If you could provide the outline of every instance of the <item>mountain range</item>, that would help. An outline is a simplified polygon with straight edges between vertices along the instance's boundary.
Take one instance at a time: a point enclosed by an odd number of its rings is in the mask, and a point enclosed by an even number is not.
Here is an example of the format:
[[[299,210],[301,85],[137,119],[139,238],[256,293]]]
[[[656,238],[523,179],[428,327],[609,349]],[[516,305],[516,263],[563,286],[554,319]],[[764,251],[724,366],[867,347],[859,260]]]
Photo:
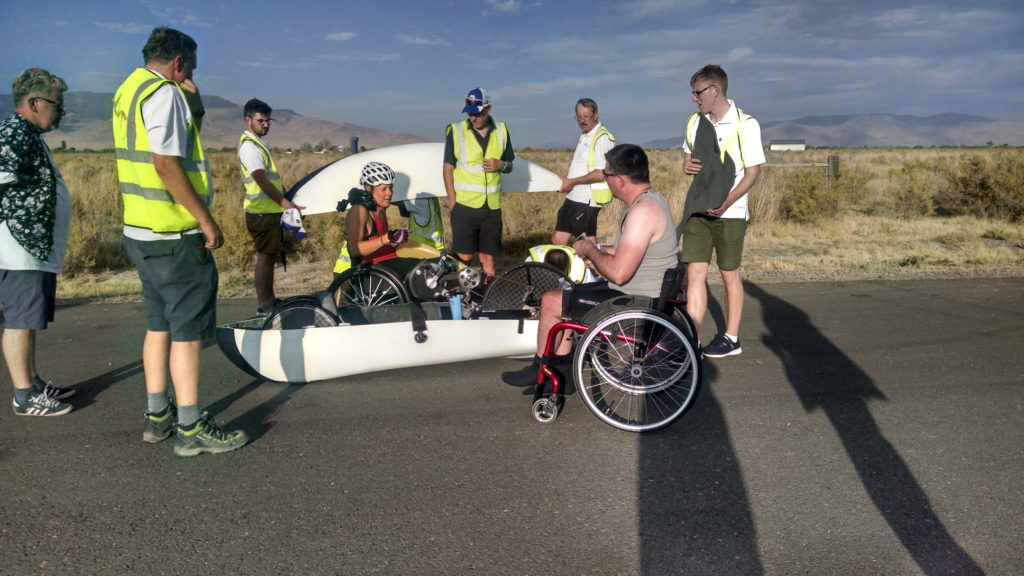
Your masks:
[[[906,115],[876,114],[821,116],[809,116],[794,120],[761,123],[763,144],[767,146],[774,140],[802,140],[810,147],[888,147],[979,146],[995,145],[1024,146],[1024,121],[999,121],[972,115],[948,113],[925,117]],[[666,148],[682,146],[682,137],[652,141],[646,146]]]
[[[973,115],[948,113],[925,117],[906,115],[876,114],[823,116],[809,116],[794,120],[762,122],[762,139],[765,146],[776,140],[803,140],[810,147],[889,147],[976,146],[997,145],[1024,146],[1024,120],[1000,121]],[[360,146],[370,148],[409,143],[431,141],[418,135],[389,132],[365,126],[302,115],[291,110],[276,109],[273,114],[274,123],[268,141],[275,148],[296,148],[328,142],[335,146],[348,146],[352,137],[358,137]],[[51,148],[112,149],[111,121],[113,93],[69,92],[65,94],[66,115],[59,129],[44,136]],[[204,145],[211,148],[236,147],[240,132],[244,128],[242,106],[213,95],[203,95],[205,114],[202,132]],[[679,137],[646,142],[645,147],[670,148],[681,146],[683,138]],[[11,95],[0,95],[0,117],[6,117],[13,109]]]
[[[313,146],[326,141],[335,146],[349,146],[351,137],[358,137],[360,147],[373,148],[401,144],[430,141],[422,136],[389,132],[370,127],[301,115],[291,110],[274,108],[272,129],[267,140],[272,147],[297,149],[306,144]],[[47,133],[44,137],[50,147],[99,150],[114,148],[111,127],[113,93],[67,92],[64,96],[66,114],[58,130]],[[206,111],[203,121],[201,135],[204,146],[208,148],[237,147],[240,132],[245,129],[243,118],[243,106],[213,95],[203,94],[203,105]],[[6,117],[13,109],[11,95],[0,95],[0,117]]]

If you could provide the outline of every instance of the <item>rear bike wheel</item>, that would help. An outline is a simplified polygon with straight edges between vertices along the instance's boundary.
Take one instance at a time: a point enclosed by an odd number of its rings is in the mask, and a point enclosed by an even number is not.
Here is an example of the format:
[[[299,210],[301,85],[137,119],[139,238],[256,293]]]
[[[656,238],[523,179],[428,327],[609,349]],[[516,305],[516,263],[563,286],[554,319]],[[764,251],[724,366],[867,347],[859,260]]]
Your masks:
[[[695,402],[701,385],[702,369],[693,341],[680,321],[653,310],[634,309],[613,311],[597,320],[583,335],[574,354],[573,371],[576,387],[588,409],[604,422],[619,429],[638,432],[651,431],[667,426],[684,414]]]
[[[282,304],[267,317],[262,326],[262,330],[285,330],[321,327],[339,326],[340,322],[338,316],[321,306],[312,299],[296,299]]]

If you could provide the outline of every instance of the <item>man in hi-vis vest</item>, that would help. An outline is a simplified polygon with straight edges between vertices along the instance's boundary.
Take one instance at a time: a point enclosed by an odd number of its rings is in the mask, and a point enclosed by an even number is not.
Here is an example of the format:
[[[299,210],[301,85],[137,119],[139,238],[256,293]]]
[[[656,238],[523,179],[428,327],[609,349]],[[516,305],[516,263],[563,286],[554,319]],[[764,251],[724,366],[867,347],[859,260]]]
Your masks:
[[[282,232],[281,219],[283,211],[296,207],[284,196],[280,176],[269,149],[263,138],[269,133],[272,109],[268,104],[254,98],[246,103],[243,110],[246,129],[239,139],[238,154],[245,193],[243,205],[246,227],[252,237],[257,260],[254,273],[254,285],[257,298],[257,316],[269,315],[276,301],[274,290],[274,266],[281,249]]]
[[[154,29],[142,51],[146,67],[134,70],[116,91],[113,104],[113,130],[120,193],[124,204],[124,249],[137,270],[142,284],[147,329],[142,350],[147,397],[143,441],[156,444],[174,435],[174,453],[183,457],[236,450],[249,441],[244,431],[221,430],[199,407],[198,391],[200,356],[203,341],[214,337],[218,272],[211,251],[223,245],[224,238],[209,209],[212,196],[211,175],[199,135],[199,121],[205,111],[191,75],[197,64],[195,40],[179,31],[160,26]],[[175,403],[171,403],[167,395],[168,373],[173,382]]]
[[[615,138],[599,120],[597,103],[591,98],[580,98],[575,107],[575,118],[582,132],[568,171],[567,177],[563,178],[559,192],[567,195],[557,215],[555,231],[552,235],[552,244],[568,245],[582,234],[596,244],[598,216],[602,207],[613,199],[602,172],[605,167],[605,155],[614,146]]]
[[[469,263],[475,253],[479,252],[485,285],[496,273],[495,256],[501,253],[502,219],[500,207],[501,175],[512,171],[515,157],[507,127],[491,118],[491,105],[487,92],[477,87],[467,94],[462,112],[468,114],[467,120],[447,126],[443,166],[443,174],[451,215],[452,249],[464,263]]]

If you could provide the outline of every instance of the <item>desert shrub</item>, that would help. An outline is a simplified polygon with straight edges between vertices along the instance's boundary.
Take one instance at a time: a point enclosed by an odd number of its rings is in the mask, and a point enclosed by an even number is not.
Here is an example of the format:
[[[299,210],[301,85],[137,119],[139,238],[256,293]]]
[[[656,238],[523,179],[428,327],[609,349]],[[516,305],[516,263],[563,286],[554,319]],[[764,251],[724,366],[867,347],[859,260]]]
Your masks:
[[[797,168],[779,175],[781,182],[782,195],[779,201],[779,214],[783,220],[798,222],[813,222],[836,218],[842,209],[843,199],[838,186],[825,187],[825,182],[820,170]]]
[[[983,218],[996,218],[1016,222],[1024,220],[1024,156],[1010,151],[1000,151],[990,155],[972,154],[962,155],[945,169],[943,174],[944,184],[935,197],[936,213],[943,216],[971,215]]]
[[[934,198],[942,183],[942,179],[938,163],[933,161],[916,161],[903,163],[900,167],[891,169],[889,173],[889,181],[895,183],[895,189],[889,207],[894,215],[903,218],[911,218],[931,215],[935,212]]]

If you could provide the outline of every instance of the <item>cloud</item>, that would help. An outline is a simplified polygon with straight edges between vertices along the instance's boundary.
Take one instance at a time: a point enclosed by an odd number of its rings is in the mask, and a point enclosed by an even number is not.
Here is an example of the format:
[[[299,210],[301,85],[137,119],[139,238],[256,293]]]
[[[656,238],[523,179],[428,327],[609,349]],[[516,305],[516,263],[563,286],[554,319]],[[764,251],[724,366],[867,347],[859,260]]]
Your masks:
[[[414,45],[451,47],[451,44],[446,40],[436,36],[432,38],[427,38],[412,36],[405,34],[399,34],[395,36],[401,41],[405,43]]]
[[[401,58],[401,54],[395,53],[351,52],[353,53],[317,55],[317,58],[329,62],[380,62],[397,60]]]
[[[112,30],[121,33],[133,35],[148,34],[153,30],[154,26],[150,24],[144,24],[131,22],[127,23],[117,22],[94,22],[93,24],[98,27]]]
[[[495,10],[501,12],[512,13],[516,13],[524,9],[527,5],[521,0],[485,0],[486,5]],[[528,5],[531,7],[541,5],[538,3]]]
[[[348,32],[333,32],[335,33],[328,34],[325,38],[326,40],[342,42],[350,40],[356,37],[357,35],[356,33]]]

